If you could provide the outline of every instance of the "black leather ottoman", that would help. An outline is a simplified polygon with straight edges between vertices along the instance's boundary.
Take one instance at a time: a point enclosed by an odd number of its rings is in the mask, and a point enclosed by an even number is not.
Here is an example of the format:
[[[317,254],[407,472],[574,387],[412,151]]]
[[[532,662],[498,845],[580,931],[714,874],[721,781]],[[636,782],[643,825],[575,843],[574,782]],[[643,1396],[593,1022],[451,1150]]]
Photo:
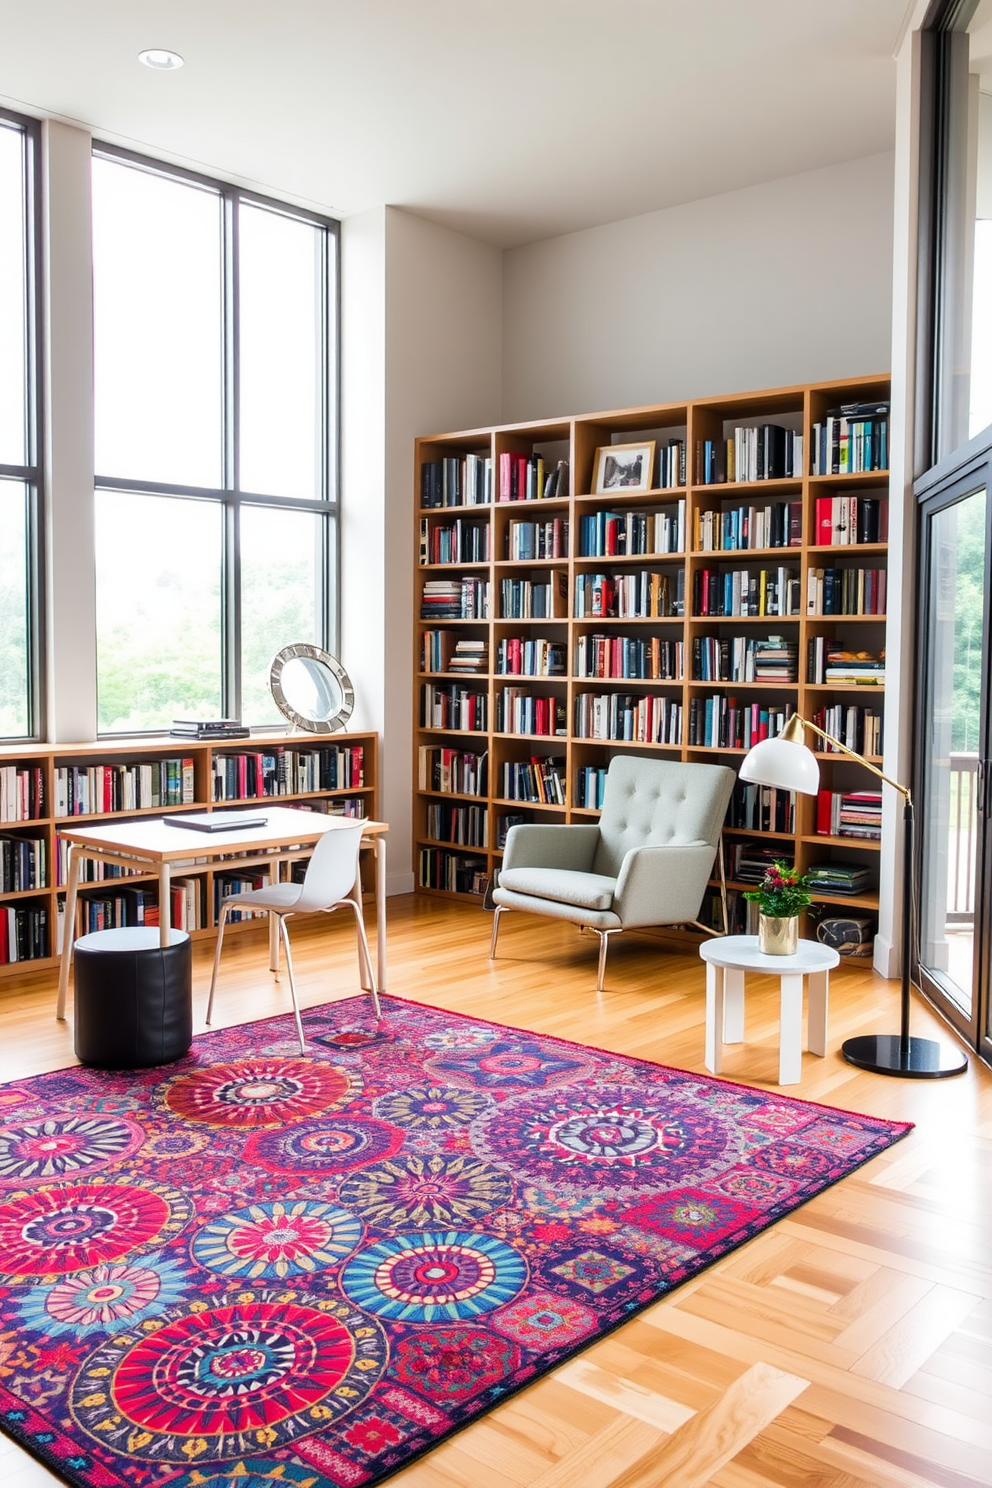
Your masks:
[[[134,927],[95,932],[77,939],[74,946],[74,1029],[75,1053],[82,1063],[104,1069],[138,1068],[172,1062],[187,1053],[192,1041],[191,946],[188,933],[170,929],[170,945],[161,947],[158,927]]]

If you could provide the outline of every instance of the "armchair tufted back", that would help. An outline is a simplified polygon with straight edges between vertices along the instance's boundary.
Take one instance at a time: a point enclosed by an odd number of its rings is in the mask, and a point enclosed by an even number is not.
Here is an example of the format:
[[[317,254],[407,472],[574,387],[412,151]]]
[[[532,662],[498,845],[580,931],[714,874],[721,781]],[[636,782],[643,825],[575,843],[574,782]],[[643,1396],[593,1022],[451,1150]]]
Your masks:
[[[672,761],[633,756],[615,756],[609,766],[600,823],[600,839],[594,862],[594,872],[616,878],[626,853],[633,848],[648,845],[676,845],[704,841],[716,848],[735,778],[734,772],[723,766]]]

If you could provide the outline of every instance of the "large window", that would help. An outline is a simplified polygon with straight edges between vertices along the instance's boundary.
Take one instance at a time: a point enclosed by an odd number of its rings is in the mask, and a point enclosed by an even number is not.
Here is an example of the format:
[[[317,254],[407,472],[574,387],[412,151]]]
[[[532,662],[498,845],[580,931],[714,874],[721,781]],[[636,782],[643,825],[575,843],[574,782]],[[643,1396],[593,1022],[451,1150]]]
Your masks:
[[[277,650],[295,640],[333,647],[336,606],[337,225],[219,184],[100,147],[93,158],[93,183],[98,712],[100,733],[162,730],[175,718],[234,716],[255,727],[280,721],[268,691],[268,665]]]
[[[0,737],[25,738],[39,734],[39,603],[37,562],[40,478],[37,433],[38,421],[37,370],[35,352],[38,282],[35,222],[37,141],[34,126],[0,111]]]

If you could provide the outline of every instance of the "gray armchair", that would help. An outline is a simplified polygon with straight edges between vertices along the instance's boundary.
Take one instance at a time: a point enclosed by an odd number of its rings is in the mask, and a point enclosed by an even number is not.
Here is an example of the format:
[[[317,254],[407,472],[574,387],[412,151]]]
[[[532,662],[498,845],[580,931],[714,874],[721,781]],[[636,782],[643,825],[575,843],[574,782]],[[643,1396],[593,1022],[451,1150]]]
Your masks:
[[[633,756],[616,756],[608,768],[601,819],[594,824],[514,825],[507,836],[502,867],[492,897],[495,909],[490,958],[495,957],[501,913],[516,909],[569,921],[598,931],[600,942],[597,989],[602,992],[609,936],[625,929],[696,922],[714,862],[736,774],[724,766],[678,762]]]

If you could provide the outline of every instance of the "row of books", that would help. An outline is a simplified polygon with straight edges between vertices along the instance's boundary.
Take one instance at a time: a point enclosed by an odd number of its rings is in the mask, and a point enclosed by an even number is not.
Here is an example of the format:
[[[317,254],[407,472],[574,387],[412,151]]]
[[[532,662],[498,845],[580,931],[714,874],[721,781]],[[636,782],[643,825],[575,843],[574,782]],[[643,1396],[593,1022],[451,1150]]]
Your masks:
[[[299,750],[283,747],[272,750],[215,755],[212,762],[212,798],[215,802],[292,795],[328,790],[361,788],[365,786],[364,745],[330,745]]]
[[[230,896],[250,892],[266,886],[269,881],[267,872],[250,869],[238,870],[233,868],[216,877],[214,881],[214,910],[215,920],[219,918],[223,899]],[[233,924],[246,919],[261,917],[265,914],[264,910],[257,908],[248,908],[242,909],[232,908],[228,913],[228,921]]]
[[[45,904],[21,903],[0,908],[0,965],[45,958],[49,955],[49,912]]]
[[[602,808],[605,792],[607,768],[598,766],[581,766],[575,770],[575,805],[580,808],[598,811]]]
[[[890,405],[888,401],[849,403],[828,411],[824,420],[813,424],[811,474],[816,475],[837,475],[887,469],[889,464],[889,423]]]
[[[125,927],[158,926],[160,917],[157,887],[134,886],[115,890],[112,894],[82,894],[78,900],[81,934]],[[193,878],[176,878],[170,882],[170,914],[172,927],[186,931],[198,930],[206,927],[206,880]]]
[[[490,558],[490,523],[459,518],[450,523],[442,523],[425,518],[421,521],[420,561],[422,566],[430,564],[439,565],[447,564],[488,562]]]
[[[507,687],[497,693],[495,711],[495,727],[497,732],[521,735],[553,736],[566,734],[566,717],[564,699],[551,696],[536,696],[523,688]]]
[[[669,489],[685,486],[687,479],[686,456],[686,441],[678,436],[669,438],[665,444],[658,446],[659,463],[657,483],[658,488]]]
[[[504,578],[500,582],[501,619],[539,619],[564,618],[567,611],[567,572],[551,572],[546,581],[535,579]]]
[[[783,851],[782,845],[754,842],[732,843],[728,853],[727,867],[729,876],[734,880],[746,883],[760,883],[765,876],[767,869],[775,862],[783,862],[792,867],[788,853]]]
[[[688,740],[690,747],[733,749],[748,749],[761,740],[779,734],[793,709],[758,702],[752,703],[742,702],[733,696],[716,694],[712,697],[691,699],[689,707]]]
[[[815,530],[814,541],[816,545],[853,545],[886,542],[888,538],[888,499],[884,497],[845,496],[817,497],[815,503]]]
[[[486,731],[488,724],[488,694],[455,684],[439,684],[424,683],[421,690],[421,725],[426,728],[455,729],[462,731]]]
[[[546,756],[534,756],[528,761],[507,761],[502,765],[500,777],[501,795],[503,799],[543,804],[565,806],[567,795],[564,757]]]
[[[633,556],[683,554],[685,550],[685,499],[680,499],[673,508],[652,512],[639,510],[624,512],[600,511],[579,518],[579,555],[588,557],[609,556]]]
[[[440,803],[428,803],[426,815],[426,829],[428,837],[436,841],[446,841],[457,845],[480,848],[488,848],[488,809],[482,806],[448,805]]]
[[[544,457],[536,453],[529,455],[503,451],[499,458],[499,483],[498,498],[500,502],[547,499],[566,497],[569,493],[569,469],[567,460],[545,461]]]
[[[548,638],[507,637],[500,640],[496,646],[496,675],[564,676],[566,671],[566,647],[564,642],[554,641]]]
[[[8,764],[0,767],[0,822],[35,820],[46,816],[46,806],[43,770],[41,766]]]
[[[580,574],[576,576],[574,618],[662,618],[681,617],[684,612],[685,578],[684,569],[679,569],[675,574],[641,571],[630,574],[609,575],[603,574]]]
[[[795,819],[796,805],[794,792],[775,787],[739,781],[735,785],[728,812],[728,826],[743,830],[791,834],[795,833]]]
[[[45,888],[48,882],[47,860],[48,856],[47,844],[44,838],[22,837],[11,834],[1,834],[0,839],[0,893],[22,892]]]
[[[862,755],[880,757],[883,752],[883,719],[881,711],[862,706],[838,703],[814,711],[810,719],[815,725],[839,740],[848,748]],[[818,741],[817,748],[828,753],[843,753],[837,747],[825,741]]]
[[[738,426],[728,438],[697,440],[695,451],[695,484],[745,482],[798,477],[803,473],[803,435],[799,432],[771,422],[756,426]]]
[[[803,510],[801,501],[785,501],[758,507],[752,505],[720,510],[695,511],[693,525],[693,548],[697,551],[739,551],[783,547],[801,546]]]
[[[421,507],[435,508],[465,505],[486,505],[492,502],[492,457],[470,453],[462,457],[448,456],[438,460],[425,462],[421,467]]]
[[[780,566],[756,571],[745,569],[726,570],[698,569],[693,575],[693,615],[700,617],[743,617],[752,616],[785,617],[800,614],[800,580],[794,569]]]
[[[505,543],[504,556],[508,561],[522,561],[564,558],[569,554],[569,523],[567,518],[556,517],[547,521],[539,522],[512,520],[508,523]]]
[[[820,790],[817,796],[817,835],[824,835],[856,838],[873,841],[881,841],[882,796],[880,791],[833,792],[828,790]]]
[[[681,703],[665,695],[612,693],[606,694],[582,693],[575,698],[575,735],[585,739],[612,740],[680,746],[682,740],[683,711]]]
[[[138,764],[110,764],[57,766],[54,773],[55,816],[76,816],[190,804],[195,800],[194,763],[192,758],[175,757]]]
[[[487,792],[487,752],[477,753],[444,747],[421,745],[418,751],[418,789],[470,796],[484,796]]]
[[[497,817],[496,845],[497,851],[502,851],[505,847],[508,834],[511,826],[526,824],[530,819],[530,814],[522,812],[499,813]]]
[[[684,643],[680,640],[669,640],[656,636],[642,638],[637,636],[589,634],[578,637],[575,644],[574,663],[574,676],[578,678],[608,678],[680,681],[684,675]]]
[[[887,595],[887,570],[883,568],[808,568],[807,573],[807,615],[885,615]]]
[[[754,682],[759,681],[793,683],[798,681],[798,642],[779,636],[770,636],[766,638],[705,636],[693,638],[693,680],[708,681]]]
[[[418,881],[420,887],[479,896],[484,895],[488,882],[488,871],[485,861],[465,854],[458,854],[442,848],[421,848],[419,852]]]

